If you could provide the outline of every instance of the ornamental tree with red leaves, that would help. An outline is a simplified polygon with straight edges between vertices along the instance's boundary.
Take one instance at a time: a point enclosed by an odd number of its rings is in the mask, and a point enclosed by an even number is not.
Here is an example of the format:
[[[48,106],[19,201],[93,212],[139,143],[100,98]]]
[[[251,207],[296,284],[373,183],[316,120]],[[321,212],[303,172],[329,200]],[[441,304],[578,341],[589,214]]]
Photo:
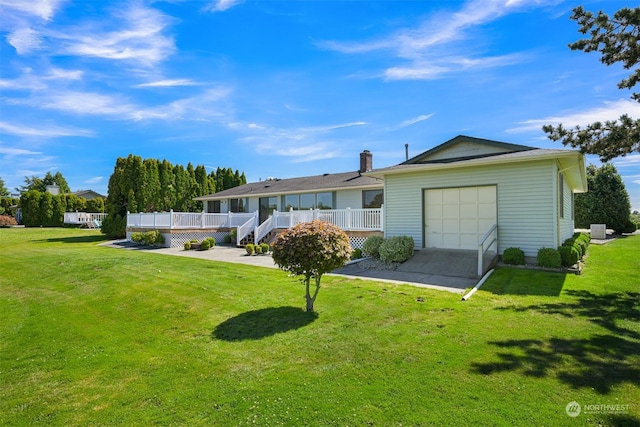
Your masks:
[[[314,303],[320,288],[320,283],[322,275],[341,267],[350,259],[352,250],[347,234],[336,226],[330,223],[316,220],[311,222],[301,223],[294,227],[286,230],[279,234],[272,246],[272,256],[275,263],[282,269],[296,276],[303,276],[302,280],[305,285],[306,312],[314,312]],[[315,290],[311,296],[311,277],[315,282]]]

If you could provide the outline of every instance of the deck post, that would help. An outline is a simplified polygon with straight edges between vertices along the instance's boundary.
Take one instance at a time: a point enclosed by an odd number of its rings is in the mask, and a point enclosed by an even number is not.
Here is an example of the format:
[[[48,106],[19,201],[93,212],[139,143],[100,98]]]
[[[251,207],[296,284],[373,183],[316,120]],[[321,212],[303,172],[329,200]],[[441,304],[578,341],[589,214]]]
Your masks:
[[[201,224],[201,228],[205,228],[205,210],[203,210],[200,217]]]
[[[345,230],[351,230],[352,220],[351,216],[352,214],[351,209],[352,208],[348,207],[346,209],[346,219]]]
[[[173,229],[173,209],[170,209],[170,214],[169,229]]]

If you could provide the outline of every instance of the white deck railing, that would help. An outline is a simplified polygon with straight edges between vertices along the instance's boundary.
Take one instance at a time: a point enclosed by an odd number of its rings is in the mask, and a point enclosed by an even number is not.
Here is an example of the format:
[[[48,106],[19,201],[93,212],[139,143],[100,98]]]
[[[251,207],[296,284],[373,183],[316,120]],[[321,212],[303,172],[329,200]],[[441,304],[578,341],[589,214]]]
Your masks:
[[[382,231],[383,217],[383,208],[357,209],[346,208],[348,209],[324,210],[291,210],[287,212],[279,212],[274,210],[271,216],[263,224],[258,225],[258,212],[248,213],[192,213],[176,212],[146,213],[127,213],[127,227],[140,228],[169,229],[203,229],[238,228],[237,237],[238,241],[255,231],[255,241],[258,242],[274,228],[290,228],[300,223],[320,220],[329,222],[346,231]]]
[[[107,215],[106,213],[98,213],[76,212],[64,212],[64,224],[77,224],[82,225],[93,224],[97,221],[102,222]]]
[[[171,211],[169,212],[139,213],[128,213],[127,218],[127,227],[167,229],[189,229],[200,228],[204,229],[231,228],[240,226],[246,223],[249,219],[254,217],[255,213],[201,213],[175,212]]]

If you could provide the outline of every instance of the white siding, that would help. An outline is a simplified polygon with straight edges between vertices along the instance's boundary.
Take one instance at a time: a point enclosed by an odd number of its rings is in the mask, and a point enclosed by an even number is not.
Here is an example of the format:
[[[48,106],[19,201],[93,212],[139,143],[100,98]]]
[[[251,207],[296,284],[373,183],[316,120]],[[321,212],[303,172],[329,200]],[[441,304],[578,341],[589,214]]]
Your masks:
[[[540,247],[557,247],[557,230],[554,199],[557,193],[554,188],[557,170],[554,161],[545,161],[518,163],[511,165],[499,165],[385,176],[385,236],[408,235],[413,237],[417,248],[423,248],[423,190],[431,188],[446,188],[472,186],[497,185],[499,245],[499,254],[509,247],[519,247],[524,251],[526,256],[536,256]]]
[[[507,151],[503,148],[497,147],[490,145],[480,144],[476,142],[471,142],[467,141],[465,142],[461,142],[437,152],[428,157],[428,160],[448,159],[453,158],[469,156],[473,156],[496,153],[501,153]]]

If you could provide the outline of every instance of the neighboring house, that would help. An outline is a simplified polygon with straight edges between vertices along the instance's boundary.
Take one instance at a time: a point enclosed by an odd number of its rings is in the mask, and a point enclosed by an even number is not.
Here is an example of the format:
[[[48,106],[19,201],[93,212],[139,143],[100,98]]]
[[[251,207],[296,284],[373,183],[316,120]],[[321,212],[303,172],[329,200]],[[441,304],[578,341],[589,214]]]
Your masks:
[[[106,196],[103,195],[96,192],[92,190],[81,190],[70,193],[76,195],[77,197],[81,197],[87,200],[93,200],[91,199],[101,198],[106,199]]]
[[[204,209],[206,213],[249,212],[259,211],[259,223],[263,222],[275,211],[284,212],[292,210],[329,209],[343,209],[380,208],[383,200],[383,180],[363,174],[372,170],[372,154],[366,150],[360,153],[360,168],[356,171],[286,179],[269,179],[264,181],[250,183],[194,199],[204,202]]]
[[[554,149],[542,149],[464,136],[458,136],[398,165],[367,172],[367,176],[384,180],[384,232],[386,237],[408,235],[413,237],[416,249],[427,248],[478,249],[478,242],[493,226],[497,225],[497,253],[502,254],[505,248],[520,247],[528,257],[535,257],[541,247],[557,247],[574,233],[574,215],[573,194],[587,191],[586,172],[584,156],[577,151]]]

